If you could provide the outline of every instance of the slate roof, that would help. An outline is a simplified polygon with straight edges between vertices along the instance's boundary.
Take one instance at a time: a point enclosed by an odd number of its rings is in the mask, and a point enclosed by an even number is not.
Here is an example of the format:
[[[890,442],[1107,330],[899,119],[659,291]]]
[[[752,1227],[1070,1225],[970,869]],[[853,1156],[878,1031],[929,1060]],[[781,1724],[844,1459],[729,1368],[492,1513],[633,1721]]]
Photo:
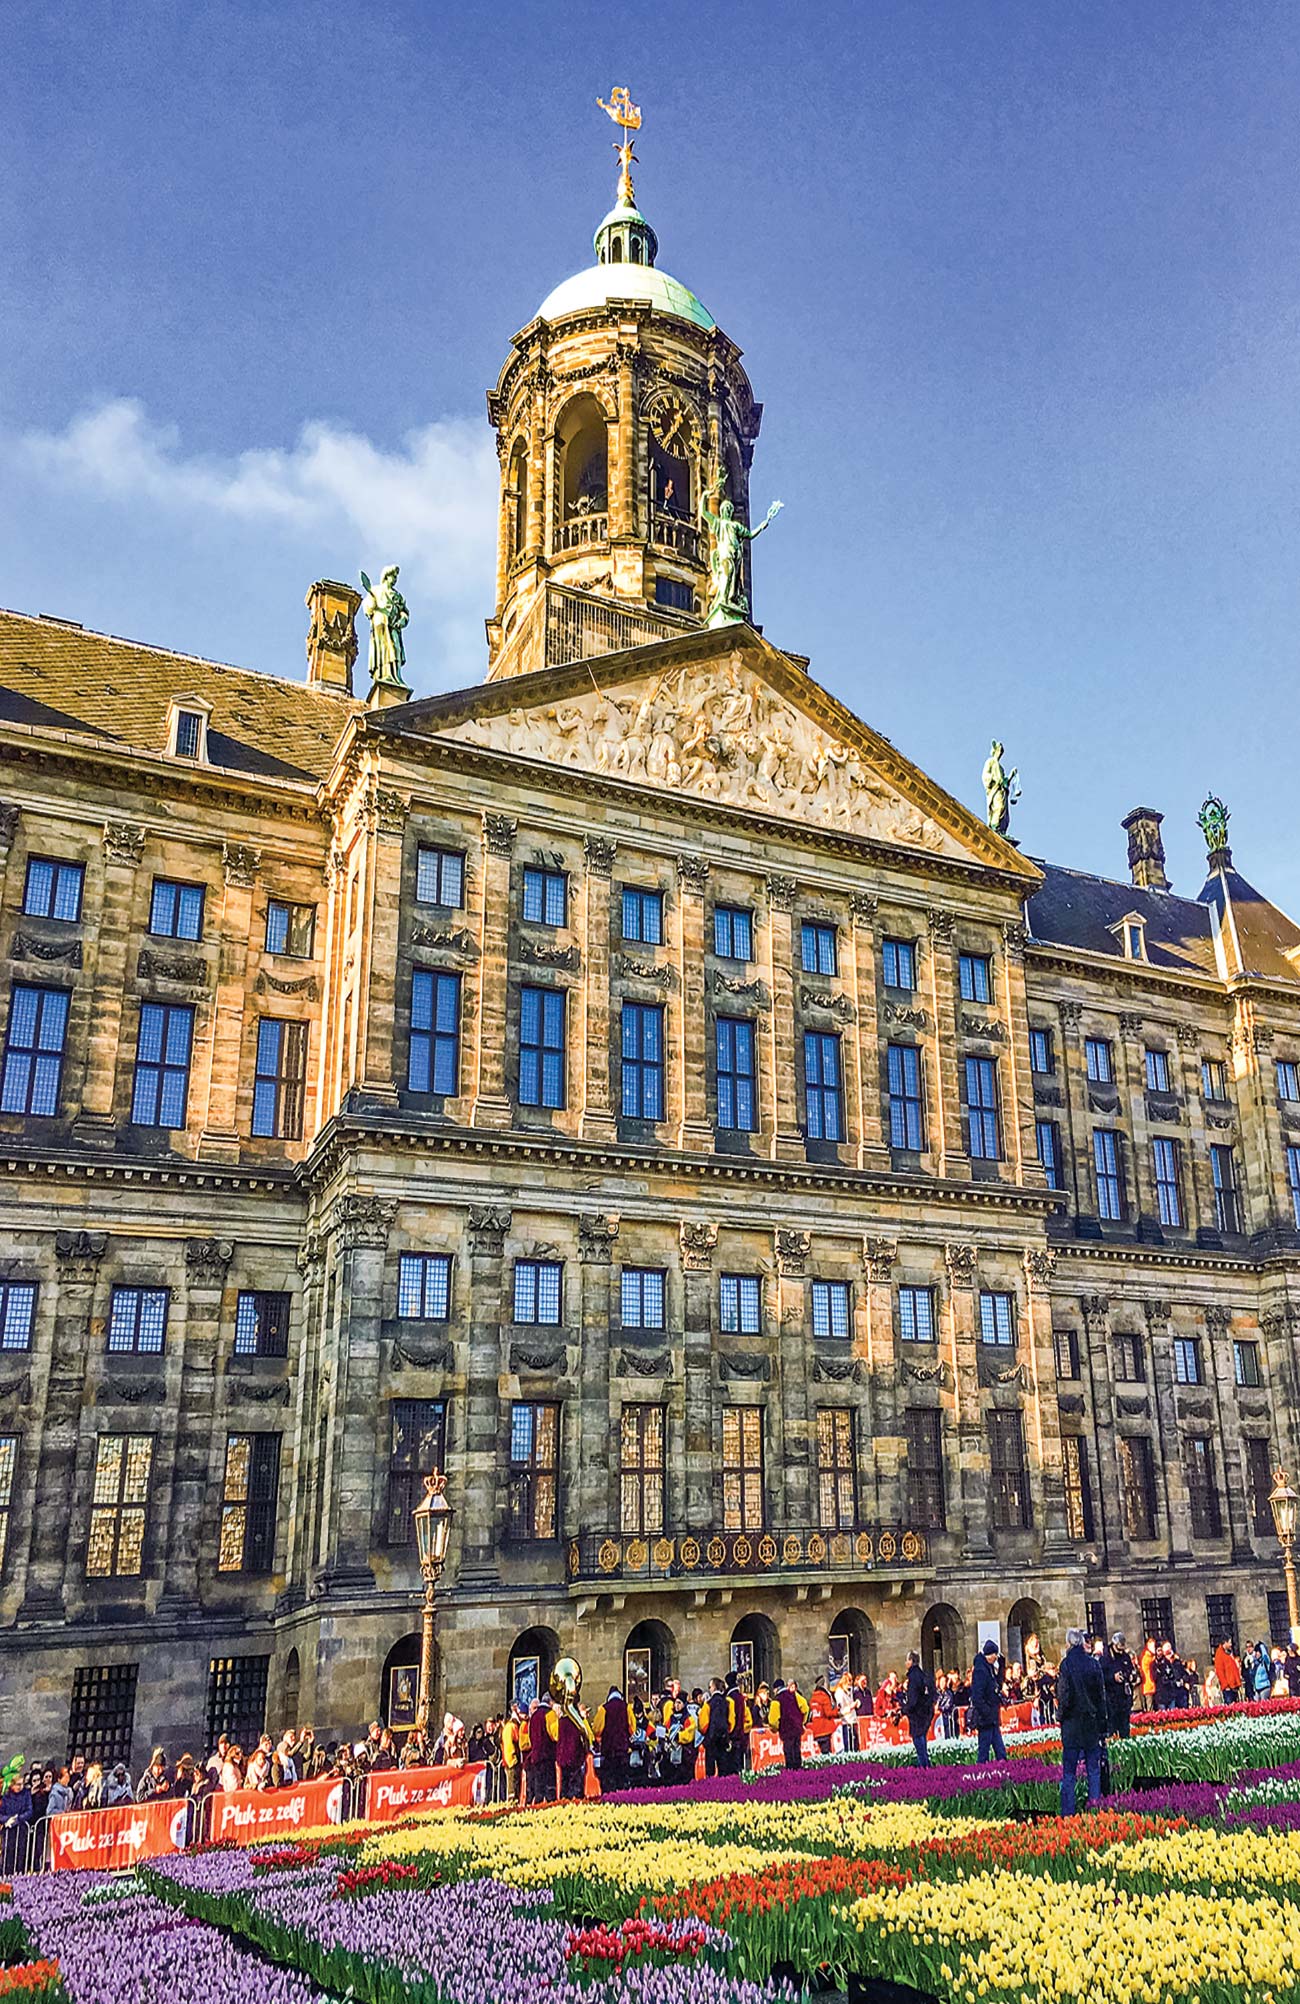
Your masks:
[[[1144,919],[1147,959],[1152,966],[1219,976],[1221,972],[1214,937],[1222,926],[1226,971],[1300,982],[1300,958],[1288,959],[1289,951],[1300,955],[1300,929],[1232,868],[1212,873],[1196,899],[1136,887],[1128,880],[1111,880],[1035,859],[1044,872],[1044,881],[1027,902],[1027,921],[1034,940],[1124,958],[1123,942],[1112,929],[1131,913]]]
[[[212,705],[208,733],[209,767],[273,781],[315,784],[327,775],[335,747],[351,713],[365,706],[355,697],[94,632],[64,621],[0,609],[0,724],[13,723],[39,730],[85,734],[122,742],[123,747],[161,755],[166,751],[169,703],[175,695],[193,695]]]

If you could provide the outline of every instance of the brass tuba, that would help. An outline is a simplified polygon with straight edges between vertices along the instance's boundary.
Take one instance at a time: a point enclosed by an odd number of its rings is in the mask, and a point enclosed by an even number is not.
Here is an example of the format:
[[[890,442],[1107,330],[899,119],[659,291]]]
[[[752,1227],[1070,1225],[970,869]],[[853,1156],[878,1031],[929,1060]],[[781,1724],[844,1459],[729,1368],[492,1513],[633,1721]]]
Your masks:
[[[582,1670],[576,1659],[566,1656],[558,1660],[549,1679],[549,1692],[559,1711],[577,1727],[589,1747],[593,1738],[590,1727],[578,1704],[582,1683]]]

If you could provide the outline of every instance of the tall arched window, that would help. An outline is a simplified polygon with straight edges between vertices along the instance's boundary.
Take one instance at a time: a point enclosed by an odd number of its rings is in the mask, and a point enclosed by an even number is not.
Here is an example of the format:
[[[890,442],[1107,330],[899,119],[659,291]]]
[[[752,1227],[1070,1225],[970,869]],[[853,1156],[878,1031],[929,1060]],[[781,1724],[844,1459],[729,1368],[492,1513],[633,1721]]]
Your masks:
[[[509,486],[511,494],[511,538],[510,557],[512,561],[525,549],[527,538],[528,464],[527,447],[522,439],[517,441],[511,453],[509,465]]]
[[[618,262],[622,261],[622,244],[620,239],[614,238],[611,244],[610,259],[611,262]]]
[[[559,496],[557,548],[568,549],[603,540],[607,532],[608,481],[607,468],[607,423],[601,406],[592,396],[580,396],[565,410],[557,427],[557,487]]]

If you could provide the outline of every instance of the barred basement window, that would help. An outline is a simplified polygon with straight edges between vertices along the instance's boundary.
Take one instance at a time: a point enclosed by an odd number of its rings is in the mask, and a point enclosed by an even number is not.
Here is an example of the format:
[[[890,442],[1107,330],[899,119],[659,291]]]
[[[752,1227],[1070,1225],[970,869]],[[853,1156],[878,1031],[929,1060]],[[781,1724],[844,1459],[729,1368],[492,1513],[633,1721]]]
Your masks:
[[[1153,1453],[1150,1440],[1144,1437],[1120,1435],[1117,1440],[1125,1534],[1131,1540],[1150,1541],[1156,1537],[1156,1495]]]
[[[1237,1628],[1235,1610],[1235,1597],[1231,1594],[1212,1594],[1206,1596],[1207,1630],[1211,1652],[1225,1641],[1234,1651]]]
[[[391,1547],[410,1547],[415,1533],[411,1514],[423,1495],[423,1477],[445,1469],[447,1408],[444,1400],[391,1400],[386,1529],[386,1543]]]
[[[206,1713],[206,1747],[213,1748],[222,1735],[247,1751],[255,1746],[265,1727],[269,1655],[209,1659]]]
[[[1105,1602],[1097,1600],[1085,1601],[1085,1626],[1089,1637],[1095,1640],[1107,1640],[1109,1636]]]
[[[765,1521],[764,1408],[756,1406],[724,1406],[722,1413],[722,1465],[724,1529],[731,1531],[762,1531]]]
[[[823,1531],[848,1532],[856,1530],[858,1518],[856,1488],[856,1414],[849,1408],[819,1408],[817,1414],[817,1438],[819,1525]]]
[[[909,1522],[916,1528],[938,1530],[946,1529],[946,1504],[942,1448],[942,1414],[931,1408],[909,1408],[905,1416],[907,1447],[907,1506]]]
[[[1148,1637],[1159,1644],[1167,1641],[1173,1649],[1177,1647],[1174,1629],[1171,1600],[1164,1596],[1141,1597],[1140,1606],[1142,1637],[1143,1643]]]
[[[451,1257],[443,1254],[405,1254],[400,1255],[397,1311],[400,1319],[446,1322],[449,1318]]]
[[[988,1415],[988,1432],[990,1452],[991,1515],[993,1528],[1003,1530],[1026,1529],[1032,1525],[1032,1510],[1025,1454],[1022,1417],[1020,1413],[991,1410]]]
[[[1286,1589],[1267,1591],[1267,1604],[1270,1645],[1286,1648],[1291,1640],[1289,1602]]]
[[[0,1571],[2,1571],[7,1550],[10,1515],[12,1504],[19,1438],[18,1434],[0,1434]]]
[[[23,1282],[0,1283],[0,1351],[26,1351],[31,1349],[34,1329],[37,1288],[35,1283]]]
[[[245,1290],[238,1294],[234,1348],[235,1355],[285,1357],[288,1353],[288,1331],[291,1296],[284,1292]]]
[[[657,1535],[664,1530],[665,1410],[661,1405],[624,1404],[621,1412],[620,1435],[620,1526],[624,1535]]]
[[[132,1577],[141,1575],[154,1441],[150,1434],[100,1434],[97,1439],[86,1565],[87,1577]]]
[[[559,1536],[558,1484],[560,1405],[514,1402],[511,1411],[509,1498],[509,1526],[512,1537],[527,1541],[548,1541]]]
[[[1086,1445],[1078,1436],[1064,1436],[1062,1440],[1064,1489],[1068,1536],[1076,1542],[1090,1542],[1095,1535],[1089,1471]]]
[[[107,1767],[121,1760],[129,1769],[131,1764],[138,1664],[78,1667],[74,1672],[70,1707],[67,1752],[69,1762],[80,1753],[88,1763],[98,1763]]]
[[[223,1573],[266,1574],[273,1570],[280,1452],[280,1435],[269,1433],[228,1434],[219,1547],[218,1570]]]

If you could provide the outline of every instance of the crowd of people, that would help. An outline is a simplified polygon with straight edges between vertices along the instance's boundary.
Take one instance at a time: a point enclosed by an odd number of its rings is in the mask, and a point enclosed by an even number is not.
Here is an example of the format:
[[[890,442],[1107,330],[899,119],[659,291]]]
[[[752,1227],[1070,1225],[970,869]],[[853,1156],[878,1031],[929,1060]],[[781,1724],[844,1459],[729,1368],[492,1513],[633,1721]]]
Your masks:
[[[1071,1629],[1061,1663],[1046,1661],[1036,1636],[1027,1638],[1023,1661],[1005,1662],[995,1641],[985,1642],[967,1672],[927,1670],[912,1651],[901,1674],[889,1672],[875,1689],[865,1674],[816,1679],[806,1697],[794,1676],[744,1689],[738,1673],[686,1692],[675,1677],[649,1696],[612,1686],[595,1711],[556,1702],[547,1693],[469,1728],[449,1711],[436,1738],[416,1729],[402,1735],[373,1720],[364,1739],[325,1742],[310,1724],[260,1736],[247,1751],[223,1734],[205,1759],[185,1752],[174,1761],[158,1746],[136,1780],[124,1762],[100,1763],[77,1754],[68,1763],[11,1761],[0,1776],[0,1875],[18,1869],[39,1851],[40,1825],[61,1812],[164,1800],[201,1802],[213,1793],[287,1788],[316,1778],[358,1781],[369,1772],[469,1763],[485,1765],[487,1801],[521,1803],[583,1794],[590,1753],[602,1792],[657,1786],[740,1772],[749,1758],[751,1730],[764,1729],[779,1737],[786,1766],[798,1768],[809,1735],[819,1753],[860,1751],[871,1742],[871,1721],[907,1729],[921,1765],[928,1766],[931,1735],[976,1737],[978,1761],[1005,1758],[1003,1731],[1009,1712],[1028,1705],[1030,1726],[1060,1726],[1066,1765],[1074,1746],[1087,1770],[1090,1800],[1097,1800],[1104,1780],[1106,1739],[1128,1736],[1132,1712],[1232,1704],[1272,1696],[1300,1696],[1300,1647],[1254,1642],[1238,1656],[1230,1638],[1221,1639],[1206,1670],[1151,1636],[1134,1658],[1118,1632],[1108,1642]],[[1074,1767],[1067,1785],[1073,1807]]]

